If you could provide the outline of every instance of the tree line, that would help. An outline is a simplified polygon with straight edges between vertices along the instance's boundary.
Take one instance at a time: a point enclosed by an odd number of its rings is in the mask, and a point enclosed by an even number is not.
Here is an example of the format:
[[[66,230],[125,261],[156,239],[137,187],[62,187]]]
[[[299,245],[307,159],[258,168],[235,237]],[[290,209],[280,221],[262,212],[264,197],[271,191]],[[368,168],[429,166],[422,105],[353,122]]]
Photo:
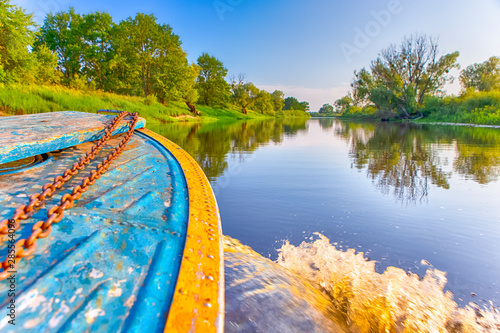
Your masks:
[[[286,98],[282,91],[276,90],[271,93],[259,89],[252,83],[246,81],[244,75],[226,81],[228,70],[219,59],[206,53],[199,56],[196,63],[189,63],[179,36],[174,33],[170,25],[159,23],[154,15],[139,13],[118,23],[114,22],[110,14],[103,12],[80,14],[72,8],[65,12],[51,13],[46,16],[41,27],[36,28],[32,15],[27,13],[20,7],[10,4],[8,0],[0,0],[0,83],[58,84],[78,89],[99,90],[121,94],[156,99],[166,105],[173,101],[183,101],[193,114],[199,114],[195,105],[199,104],[216,107],[238,106],[244,114],[248,109],[270,115],[282,110],[297,110],[308,111],[310,105],[306,102],[299,102],[293,97]]]
[[[465,113],[496,113],[500,106],[500,58],[494,56],[484,62],[471,65],[462,70],[459,77],[462,88],[460,96],[446,96],[444,90],[445,84],[454,80],[450,73],[452,69],[460,69],[457,59],[459,55],[458,51],[439,56],[438,39],[421,34],[414,34],[404,38],[399,45],[394,44],[381,52],[377,59],[373,60],[370,66],[354,72],[354,77],[351,84],[351,91],[345,96],[337,100],[333,106],[325,104],[319,112],[324,113],[334,112],[346,116],[369,116],[380,119],[398,118],[405,119],[427,116],[432,114],[438,119],[446,118],[452,120],[459,121],[465,117]],[[498,121],[500,118],[495,115],[491,121]]]

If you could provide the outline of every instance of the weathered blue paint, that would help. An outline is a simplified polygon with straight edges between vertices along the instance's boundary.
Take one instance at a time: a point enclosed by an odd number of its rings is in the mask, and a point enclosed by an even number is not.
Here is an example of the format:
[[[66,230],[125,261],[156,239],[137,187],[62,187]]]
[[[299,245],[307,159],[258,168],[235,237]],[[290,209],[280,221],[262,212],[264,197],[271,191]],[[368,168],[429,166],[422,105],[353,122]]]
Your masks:
[[[49,152],[74,146],[78,144],[99,139],[102,135],[104,129],[116,115],[91,114],[82,112],[70,111],[46,113],[0,118],[0,164],[21,159],[26,157]],[[128,128],[128,122],[126,117],[119,125],[113,133],[116,134],[127,132]],[[145,127],[145,120],[140,118],[135,127],[136,129]]]
[[[16,278],[16,326],[7,325],[5,316],[0,317],[0,332],[84,331],[107,332],[162,332],[171,302],[186,238],[188,203],[187,185],[180,165],[164,147],[144,134],[136,133],[118,160],[113,162],[110,169],[66,213],[62,221],[54,226],[49,237],[37,240],[37,248],[31,259],[21,261]],[[93,143],[87,142],[50,154],[53,159],[41,168],[32,168],[7,175],[0,175],[0,219],[9,217],[18,205],[26,203],[29,195],[40,192],[43,185],[72,165]],[[46,216],[47,211],[86,176],[121,140],[119,136],[111,139],[91,164],[72,179],[31,218],[25,221],[16,233],[17,239],[29,237],[32,225]],[[0,283],[0,307],[4,308],[9,300],[6,280]],[[5,258],[7,245],[4,241],[0,246],[0,257]]]
[[[172,197],[171,208],[169,209],[167,219],[172,220],[176,220],[184,218],[188,213],[188,199],[186,195],[180,191],[173,191]],[[177,175],[171,178],[173,188],[181,189],[182,188],[187,190],[187,186],[183,171],[178,162],[169,152],[171,157],[168,161],[171,175]],[[145,134],[138,132],[135,134],[147,137],[157,149],[162,150],[166,150],[162,145],[152,138],[150,138]],[[182,230],[173,230],[179,232],[185,232],[187,225],[187,220],[186,224],[182,226]]]

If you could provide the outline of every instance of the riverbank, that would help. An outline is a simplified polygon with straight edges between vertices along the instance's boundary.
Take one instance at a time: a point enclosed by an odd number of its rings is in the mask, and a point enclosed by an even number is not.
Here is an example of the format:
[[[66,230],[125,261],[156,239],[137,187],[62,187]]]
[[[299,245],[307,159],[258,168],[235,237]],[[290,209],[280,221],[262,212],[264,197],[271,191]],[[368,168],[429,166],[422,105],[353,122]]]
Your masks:
[[[450,96],[444,97],[432,96],[427,98],[422,105],[420,105],[414,110],[414,114],[420,114],[424,116],[414,122],[420,123],[454,123],[465,124],[488,125],[500,125],[500,91],[478,92],[469,90],[458,96]],[[340,115],[340,119],[354,120],[358,120],[379,121],[383,119],[396,121],[397,114],[395,112],[378,110],[375,106],[371,105],[365,107],[351,106],[347,107]]]
[[[92,91],[78,90],[60,86],[11,85],[3,85],[0,90],[0,115],[15,115],[70,110],[96,113],[98,109],[107,109],[126,110],[130,112],[137,112],[150,123],[160,124],[169,122],[190,121],[244,120],[255,119],[269,119],[275,116],[271,115],[264,115],[249,110],[246,115],[236,108],[216,108],[200,105],[196,105],[197,110],[201,113],[201,116],[194,116],[183,102],[172,102],[167,105],[158,102],[154,96],[146,97],[128,96],[99,91]],[[285,111],[276,114],[275,117],[291,116],[299,116],[294,112]]]

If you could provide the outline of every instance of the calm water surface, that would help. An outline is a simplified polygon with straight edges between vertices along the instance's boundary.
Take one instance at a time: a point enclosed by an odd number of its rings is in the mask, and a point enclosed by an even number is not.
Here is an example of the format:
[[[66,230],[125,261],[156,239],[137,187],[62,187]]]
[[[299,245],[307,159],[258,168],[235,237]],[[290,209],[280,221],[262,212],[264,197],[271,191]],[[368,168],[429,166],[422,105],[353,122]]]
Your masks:
[[[230,123],[153,125],[147,126],[180,145],[198,161],[211,181],[220,209],[224,234],[238,239],[264,256],[276,259],[276,251],[285,239],[296,245],[311,238],[317,232],[324,234],[338,247],[356,249],[377,262],[377,270],[381,272],[388,266],[395,266],[422,275],[430,265],[447,273],[448,281],[447,288],[454,293],[456,301],[462,305],[470,301],[482,304],[490,300],[500,306],[500,211],[498,203],[500,198],[500,129],[436,125],[350,123],[332,119],[293,120]]]

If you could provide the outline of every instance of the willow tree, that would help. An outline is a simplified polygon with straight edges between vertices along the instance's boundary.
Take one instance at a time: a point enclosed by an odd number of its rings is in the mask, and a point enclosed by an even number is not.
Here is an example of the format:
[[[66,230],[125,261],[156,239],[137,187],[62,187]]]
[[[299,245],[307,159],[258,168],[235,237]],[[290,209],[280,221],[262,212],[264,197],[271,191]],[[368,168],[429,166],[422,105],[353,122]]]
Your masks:
[[[246,83],[241,82],[233,86],[232,90],[233,92],[233,97],[234,103],[242,108],[242,113],[247,114],[247,108],[253,106],[257,99],[258,93],[259,95],[259,90],[254,84],[250,82]]]
[[[453,79],[449,74],[452,68],[458,68],[456,61],[459,53],[455,52],[441,56],[439,56],[437,39],[420,34],[414,34],[404,38],[399,45],[392,45],[380,53],[378,58],[371,63],[370,71],[364,69],[355,73],[355,78],[352,84],[354,101],[362,104],[372,102],[380,109],[392,109],[402,117],[408,119],[411,115],[424,100],[426,96],[441,93],[445,83]]]

